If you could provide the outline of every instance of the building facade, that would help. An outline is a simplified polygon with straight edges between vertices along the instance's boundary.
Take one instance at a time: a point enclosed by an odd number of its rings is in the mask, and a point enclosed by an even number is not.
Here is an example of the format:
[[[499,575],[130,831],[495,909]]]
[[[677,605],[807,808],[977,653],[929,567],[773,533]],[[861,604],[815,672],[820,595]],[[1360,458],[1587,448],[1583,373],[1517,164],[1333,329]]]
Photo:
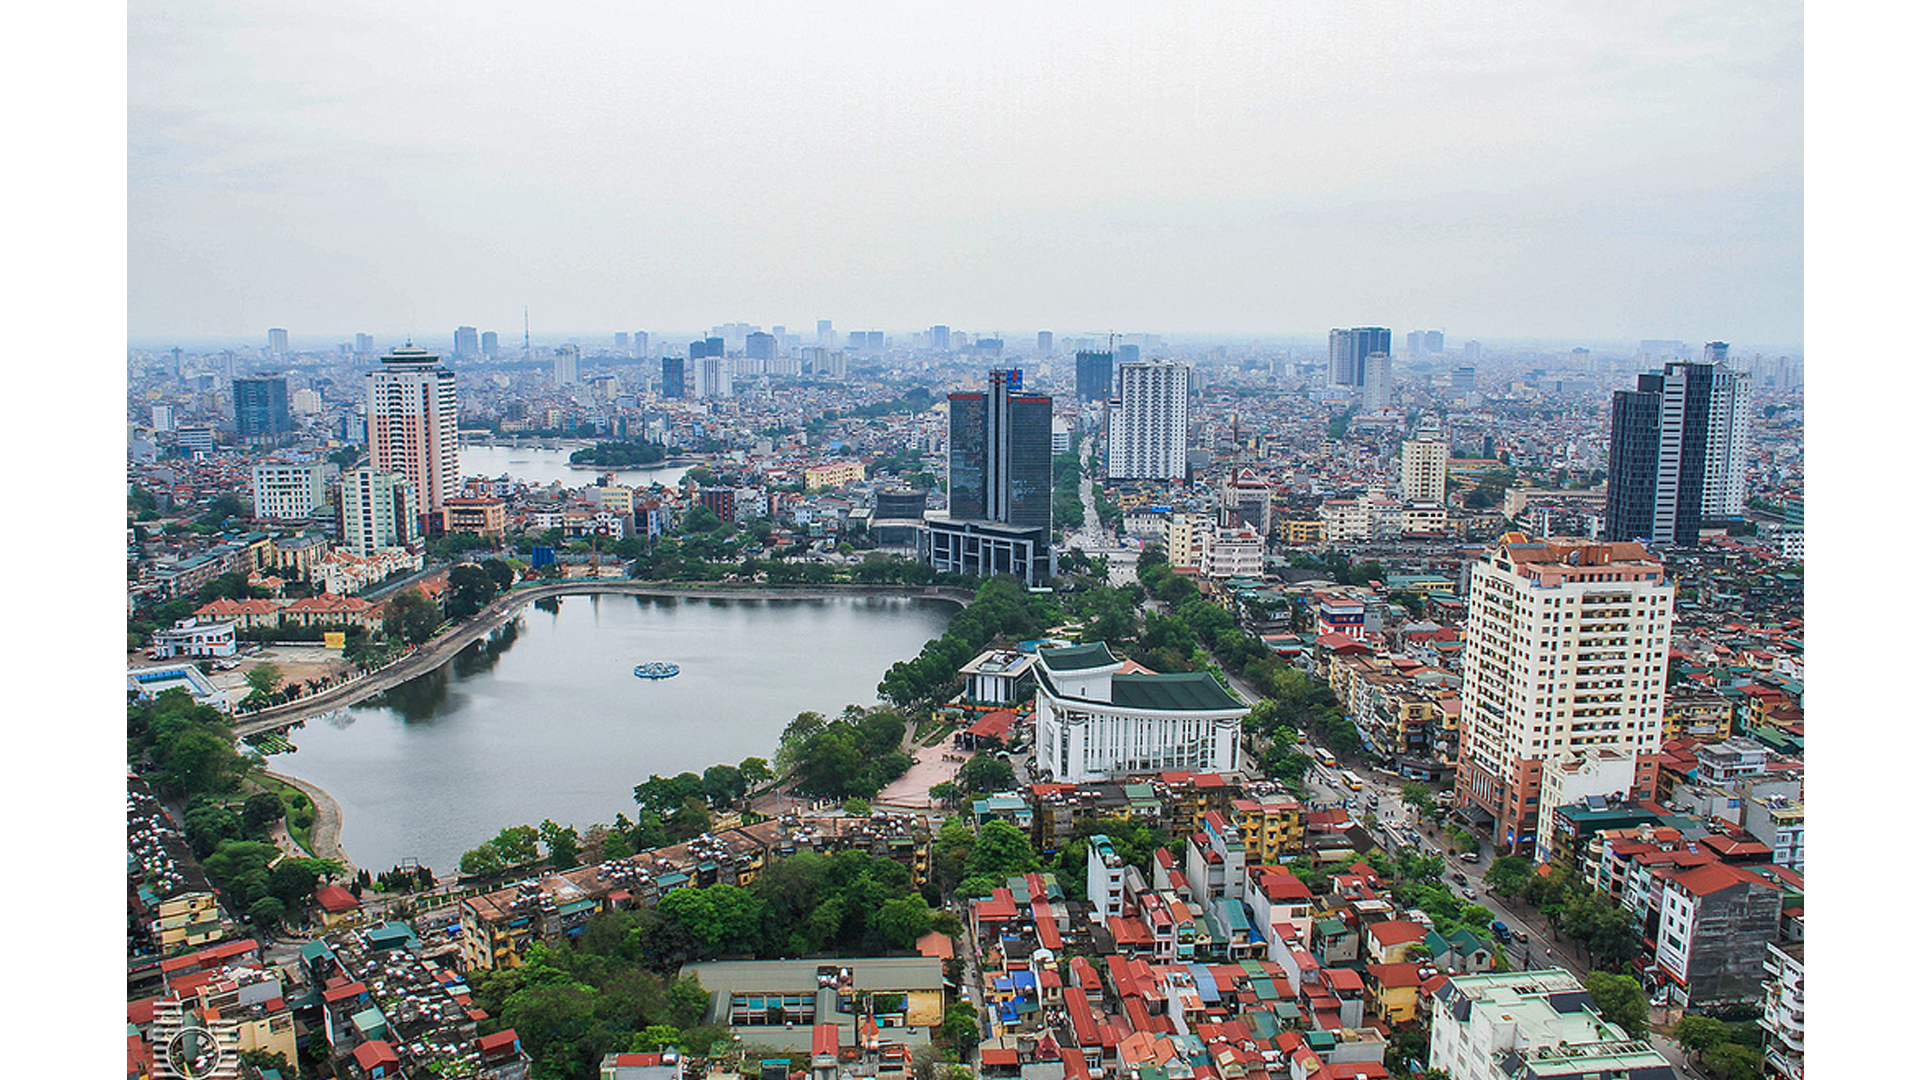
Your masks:
[[[1651,755],[1658,752],[1675,593],[1662,565],[1634,543],[1608,544],[1555,539],[1535,543],[1521,533],[1507,533],[1471,569],[1464,655],[1457,796],[1491,818],[1496,846],[1513,852],[1531,849],[1537,836],[1543,766],[1565,755],[1610,750],[1636,759],[1636,789],[1651,793]]]
[[[1412,504],[1443,504],[1446,500],[1446,479],[1449,443],[1437,428],[1422,428],[1413,439],[1401,444],[1401,492],[1404,502]]]
[[[1123,664],[1112,656],[1103,642],[1038,652],[1036,695],[1036,768],[1056,781],[1074,783],[1171,770],[1224,773],[1236,770],[1240,724],[1249,707],[1205,672],[1170,674],[1122,673]]]
[[[1426,1066],[1461,1080],[1490,1080],[1615,1077],[1637,1080],[1677,1080],[1672,1067],[1649,1042],[1629,1038],[1622,1028],[1603,1019],[1591,995],[1573,975],[1561,969],[1451,976],[1435,994]]]
[[[1075,358],[1075,397],[1082,402],[1107,402],[1113,395],[1113,352],[1077,351]]]
[[[1328,386],[1360,389],[1365,387],[1368,358],[1376,354],[1391,355],[1391,332],[1385,327],[1359,327],[1348,329],[1332,329],[1329,334]]]
[[[1116,479],[1180,480],[1186,477],[1189,421],[1188,391],[1190,371],[1187,365],[1163,361],[1122,363],[1115,374],[1115,403],[1109,418],[1107,476]]]
[[[367,432],[372,470],[399,474],[411,482],[420,516],[412,535],[441,531],[446,500],[458,493],[459,475],[457,437],[457,407],[454,372],[440,364],[438,356],[408,344],[382,357],[380,367],[368,375]]]
[[[1689,547],[1697,542],[1701,520],[1741,519],[1745,514],[1746,469],[1751,453],[1751,375],[1717,364],[1676,362],[1639,377],[1637,388],[1614,393],[1608,476],[1606,533],[1609,540],[1641,540]]]
[[[949,394],[949,505],[946,517],[929,516],[919,537],[919,555],[941,572],[981,574],[1012,573],[1031,586],[1053,576],[1051,540],[1052,460],[1052,402],[1049,396],[1024,392],[1019,370],[992,370],[985,390]]]
[[[420,517],[418,492],[411,480],[401,472],[359,467],[344,474],[341,489],[342,541],[353,555],[367,559],[383,549],[407,547],[420,537],[416,524]]]
[[[292,423],[286,378],[278,376],[236,379],[232,383],[235,416],[235,434],[242,441],[272,440],[291,431]]]
[[[326,504],[328,477],[337,472],[337,467],[319,461],[313,462],[261,462],[254,467],[252,477],[253,513],[256,518],[286,521],[307,519],[314,516],[316,508]]]

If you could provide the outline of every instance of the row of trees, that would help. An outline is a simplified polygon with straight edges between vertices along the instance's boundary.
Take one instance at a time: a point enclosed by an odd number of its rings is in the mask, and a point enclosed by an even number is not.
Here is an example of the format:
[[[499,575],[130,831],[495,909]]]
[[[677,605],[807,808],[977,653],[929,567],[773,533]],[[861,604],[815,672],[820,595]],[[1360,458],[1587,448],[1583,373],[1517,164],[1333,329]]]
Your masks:
[[[462,855],[459,865],[461,874],[471,876],[490,876],[543,861],[556,871],[580,866],[580,839],[572,826],[562,826],[548,818],[539,826],[521,825],[504,827],[494,838]]]
[[[1020,582],[1004,574],[979,586],[972,604],[954,616],[942,636],[926,644],[915,658],[894,663],[880,682],[877,692],[887,701],[903,709],[920,708],[948,699],[958,688],[958,670],[996,638],[1020,640],[1039,636],[1061,613],[1044,598],[1045,594],[1029,594]]]
[[[840,718],[830,721],[817,712],[802,712],[784,730],[775,761],[790,774],[793,791],[820,797],[869,799],[912,766],[912,758],[902,747],[906,732],[906,721],[891,709],[868,711],[849,705]]]
[[[569,459],[572,464],[585,464],[613,468],[624,468],[658,463],[667,457],[667,449],[664,445],[645,441],[627,440],[600,441],[591,446],[576,450],[571,453]]]
[[[1085,509],[1080,492],[1083,475],[1082,467],[1077,453],[1070,451],[1055,455],[1053,464],[1054,486],[1052,505],[1052,517],[1056,529],[1077,529],[1085,524]]]

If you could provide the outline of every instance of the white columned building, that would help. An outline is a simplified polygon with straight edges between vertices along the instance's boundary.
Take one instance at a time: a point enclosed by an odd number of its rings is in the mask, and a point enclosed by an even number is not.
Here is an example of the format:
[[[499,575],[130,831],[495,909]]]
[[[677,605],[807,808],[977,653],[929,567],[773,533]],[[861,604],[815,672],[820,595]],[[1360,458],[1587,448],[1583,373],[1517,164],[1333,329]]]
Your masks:
[[[1123,662],[1114,658],[1102,641],[1068,648],[1038,650],[1036,692],[1036,768],[1050,773],[1053,781],[1074,783],[1171,770],[1226,773],[1236,769],[1239,730],[1248,706],[1206,672],[1168,674],[1122,673]]]

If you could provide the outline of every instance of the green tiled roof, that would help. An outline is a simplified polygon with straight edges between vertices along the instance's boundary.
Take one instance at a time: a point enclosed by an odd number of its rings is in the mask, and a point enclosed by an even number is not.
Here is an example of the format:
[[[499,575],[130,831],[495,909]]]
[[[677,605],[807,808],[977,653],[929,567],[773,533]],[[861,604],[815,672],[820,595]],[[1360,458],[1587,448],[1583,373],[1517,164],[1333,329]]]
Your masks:
[[[1112,655],[1103,641],[1062,648],[1039,650],[1040,658],[1046,666],[1056,671],[1075,671],[1114,665],[1118,663]]]
[[[1137,674],[1115,675],[1112,680],[1112,704],[1123,708],[1198,711],[1246,709],[1246,705],[1222,686],[1210,674],[1203,672],[1169,674]]]

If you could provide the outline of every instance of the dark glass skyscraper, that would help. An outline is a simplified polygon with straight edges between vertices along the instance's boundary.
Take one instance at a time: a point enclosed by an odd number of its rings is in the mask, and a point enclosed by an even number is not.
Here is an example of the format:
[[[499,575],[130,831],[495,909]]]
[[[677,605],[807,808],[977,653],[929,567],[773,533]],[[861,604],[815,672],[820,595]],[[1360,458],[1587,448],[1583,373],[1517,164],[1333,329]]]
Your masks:
[[[1379,327],[1359,327],[1350,329],[1333,329],[1329,335],[1329,385],[1360,388],[1366,385],[1366,359],[1375,353],[1392,354],[1390,329]]]
[[[1112,395],[1113,385],[1114,356],[1112,352],[1078,351],[1076,355],[1075,372],[1075,396],[1080,401],[1108,401]]]
[[[662,398],[677,400],[686,398],[686,372],[687,358],[668,356],[662,358]],[[696,347],[702,344],[695,342]]]
[[[956,520],[976,520],[1050,530],[1052,485],[1051,397],[1021,391],[1017,372],[994,370],[985,391],[950,394],[949,516]]]
[[[235,379],[233,385],[236,436],[242,440],[257,439],[270,439],[289,432],[292,428],[286,378],[270,377]]]
[[[1606,532],[1609,541],[1646,540],[1659,544],[1696,545],[1702,516],[1714,364],[1669,363],[1662,372],[1640,375],[1636,389],[1615,391],[1611,419]]]

